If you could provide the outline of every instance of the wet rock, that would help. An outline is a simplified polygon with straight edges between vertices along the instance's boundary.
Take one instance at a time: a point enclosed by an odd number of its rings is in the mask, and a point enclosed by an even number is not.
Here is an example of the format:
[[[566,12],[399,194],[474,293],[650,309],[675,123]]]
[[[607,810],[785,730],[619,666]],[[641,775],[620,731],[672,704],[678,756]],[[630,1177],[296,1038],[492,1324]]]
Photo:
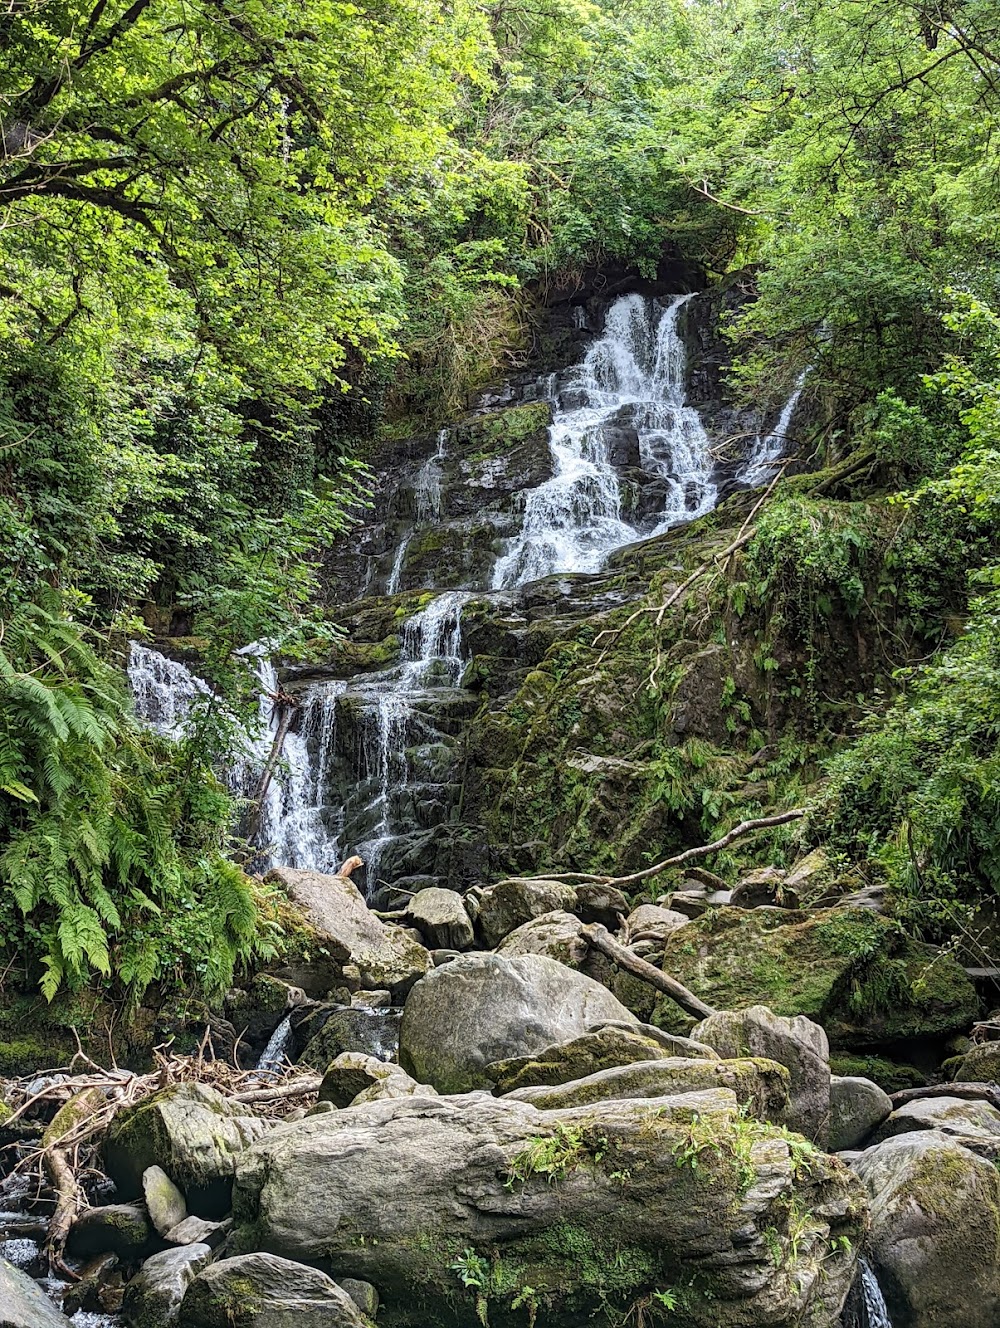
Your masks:
[[[149,1217],[158,1233],[162,1236],[185,1220],[188,1216],[186,1202],[183,1194],[161,1167],[154,1165],[146,1169],[142,1177],[142,1186]]]
[[[179,1313],[186,1290],[198,1273],[207,1266],[213,1253],[207,1244],[192,1244],[182,1248],[166,1250],[147,1259],[140,1270],[124,1289],[123,1317],[128,1328],[166,1328],[170,1325],[181,1324]]]
[[[557,910],[541,914],[518,927],[504,938],[497,948],[497,953],[510,956],[533,954],[545,955],[577,970],[586,963],[590,955],[590,947],[582,933],[583,922],[573,914]]]
[[[869,1149],[853,1164],[871,1196],[871,1227],[865,1247],[883,1290],[893,1323],[912,1328],[994,1328],[1000,1320],[1000,1175],[994,1165],[936,1131],[902,1135]]]
[[[121,1111],[113,1122],[104,1145],[105,1160],[109,1173],[125,1197],[141,1193],[143,1175],[149,1167],[160,1166],[185,1193],[189,1207],[202,1217],[220,1217],[229,1209],[229,1194],[237,1156],[251,1142],[272,1128],[270,1123],[255,1117],[249,1109],[228,1099],[214,1089],[201,1083],[181,1083],[170,1087],[146,1101]]]
[[[119,1267],[120,1261],[117,1255],[109,1251],[91,1258],[79,1271],[79,1280],[73,1283],[63,1295],[62,1308],[65,1315],[74,1316],[80,1311],[96,1313],[115,1313],[121,1309],[123,1292]]]
[[[410,901],[406,909],[407,918],[423,933],[432,950],[448,949],[462,951],[473,947],[475,937],[471,921],[463,903],[462,896],[451,890],[433,887],[417,892]]]
[[[511,878],[487,887],[480,892],[477,925],[485,946],[492,950],[508,935],[518,927],[536,917],[557,910],[571,912],[576,904],[576,892],[572,887],[557,881]]]
[[[712,1297],[693,1297],[684,1314],[689,1328],[833,1322],[851,1281],[855,1256],[847,1244],[861,1237],[865,1208],[860,1184],[840,1163],[817,1154],[807,1168],[796,1167],[786,1141],[769,1126],[742,1120],[733,1093],[718,1089],[676,1097],[600,1102],[576,1111],[540,1112],[526,1103],[481,1095],[381,1102],[300,1122],[269,1137],[243,1156],[235,1192],[236,1243],[248,1238],[287,1258],[321,1262],[333,1275],[375,1282],[390,1319],[411,1312],[416,1288],[420,1288],[422,1322],[476,1322],[476,1291],[454,1275],[455,1251],[475,1250],[488,1268],[505,1273],[503,1306],[529,1286],[546,1288],[545,1323],[559,1326],[588,1322],[595,1313],[622,1312],[657,1288],[710,1276]],[[677,1162],[697,1129],[698,1166]],[[810,1212],[810,1221],[790,1238],[790,1214]],[[538,1141],[559,1140],[536,1166]]]
[[[784,1066],[790,1074],[790,1101],[784,1123],[821,1147],[825,1147],[829,1129],[830,1105],[830,1074],[826,1036],[819,1026],[802,1017],[781,1018],[762,1005],[741,1011],[720,1011],[696,1026],[692,1031],[694,1038],[713,1047],[723,1058],[764,1057]]]
[[[396,1097],[422,1093],[434,1096],[436,1091],[429,1086],[419,1084],[397,1064],[385,1062],[358,1052],[345,1052],[336,1058],[326,1070],[319,1092],[319,1101],[332,1102],[337,1108],[343,1108],[360,1098],[368,1102],[383,1097]]]
[[[0,1257],[0,1328],[71,1328],[69,1320],[57,1310],[41,1289],[29,1277],[4,1259]]]
[[[105,1252],[112,1252],[127,1261],[137,1259],[153,1237],[153,1229],[145,1209],[137,1204],[115,1204],[83,1210],[74,1221],[67,1246],[69,1253],[76,1257],[86,1259]]]
[[[733,907],[752,909],[765,906],[772,906],[788,908],[798,908],[799,898],[794,889],[788,885],[787,873],[783,870],[772,867],[766,867],[750,873],[741,879],[732,890],[730,902]]]
[[[585,923],[596,923],[606,926],[612,933],[616,932],[620,924],[620,920],[628,914],[630,906],[624,893],[615,887],[593,883],[585,883],[575,886],[576,900],[575,911]]]
[[[433,1084],[443,1094],[491,1086],[484,1067],[492,1062],[530,1054],[586,1032],[592,1024],[609,1020],[632,1022],[628,1011],[602,985],[546,956],[469,955],[435,970],[413,988],[404,1007],[400,1043],[400,1063],[419,1081]]]
[[[222,1260],[210,1265],[195,1278],[186,1291],[181,1308],[181,1318],[186,1328],[364,1328],[364,1321],[354,1300],[326,1274],[315,1268],[267,1253],[252,1253]]]
[[[892,1111],[892,1104],[888,1094],[867,1078],[832,1075],[830,1090],[830,1121],[829,1148],[832,1153],[862,1147],[874,1130],[888,1118]]]
[[[394,1059],[398,1048],[401,1011],[398,1007],[382,1010],[365,1007],[338,1007],[318,1012],[306,1027],[307,1034],[313,1029],[298,1062],[323,1073],[331,1062],[345,1051],[359,1052],[385,1060]]]
[[[397,995],[403,994],[431,966],[427,951],[397,930],[386,926],[371,912],[357,887],[346,877],[278,867],[266,879],[281,885],[295,904],[303,910],[312,926],[343,962],[356,964],[360,972],[362,985],[369,988],[387,988]]]
[[[699,1092],[722,1087],[733,1091],[739,1103],[747,1108],[756,1119],[782,1123],[787,1120],[789,1072],[774,1062],[762,1058],[738,1060],[706,1060],[665,1058],[605,1069],[580,1079],[557,1086],[522,1087],[508,1095],[514,1099],[531,1103],[542,1110],[582,1107],[595,1102],[612,1099],[652,1098]]]
[[[211,1222],[195,1216],[189,1216],[166,1233],[165,1239],[174,1245],[207,1245],[213,1250],[219,1246],[231,1229],[231,1221],[227,1219],[219,1222]]]
[[[874,1139],[879,1142],[901,1134],[924,1130],[935,1130],[946,1135],[985,1139],[1000,1139],[1000,1111],[986,1102],[949,1097],[920,1098],[896,1108],[880,1127]]]
[[[523,1087],[564,1084],[612,1067],[664,1058],[670,1054],[658,1041],[643,1034],[637,1025],[634,1029],[625,1027],[603,1027],[565,1042],[544,1047],[534,1055],[509,1058],[486,1066],[485,1073],[494,1080],[495,1092],[504,1094]]]

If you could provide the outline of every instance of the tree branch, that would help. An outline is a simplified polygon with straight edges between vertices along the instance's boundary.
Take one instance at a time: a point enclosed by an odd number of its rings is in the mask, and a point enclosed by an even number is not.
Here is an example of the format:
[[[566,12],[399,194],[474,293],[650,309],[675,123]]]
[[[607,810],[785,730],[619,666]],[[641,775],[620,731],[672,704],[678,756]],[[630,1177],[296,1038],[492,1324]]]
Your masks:
[[[602,924],[592,924],[581,928],[581,934],[591,947],[604,954],[624,970],[669,996],[688,1013],[703,1020],[716,1012],[682,984],[636,955],[613,939],[607,929]]]

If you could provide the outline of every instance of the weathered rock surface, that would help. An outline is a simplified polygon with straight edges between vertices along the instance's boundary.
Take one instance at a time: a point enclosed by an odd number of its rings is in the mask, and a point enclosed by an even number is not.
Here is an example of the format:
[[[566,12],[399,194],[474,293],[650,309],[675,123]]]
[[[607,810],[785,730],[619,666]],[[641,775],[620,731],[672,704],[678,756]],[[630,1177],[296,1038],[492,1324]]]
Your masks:
[[[237,1246],[242,1238],[286,1258],[313,1261],[334,1275],[371,1281],[380,1291],[385,1328],[421,1322],[475,1322],[475,1292],[456,1275],[454,1262],[470,1249],[486,1266],[489,1319],[505,1320],[519,1296],[544,1297],[546,1325],[580,1323],[609,1306],[621,1312],[660,1286],[678,1284],[698,1288],[684,1321],[692,1328],[754,1328],[758,1325],[832,1324],[849,1286],[855,1256],[840,1237],[857,1240],[865,1222],[861,1185],[837,1161],[818,1155],[808,1168],[795,1168],[787,1142],[770,1127],[741,1119],[733,1093],[718,1089],[679,1097],[602,1102],[574,1111],[540,1112],[526,1103],[481,1095],[375,1103],[284,1125],[243,1155],[234,1194]],[[789,1236],[790,1210],[811,1215],[793,1241]],[[541,1156],[537,1144],[555,1140]]]
[[[694,1028],[693,1037],[713,1047],[723,1058],[764,1057],[786,1067],[790,1077],[790,1100],[785,1124],[825,1148],[829,1127],[830,1105],[830,1074],[826,1036],[819,1026],[802,1017],[781,1018],[762,1005],[740,1011],[719,1011]]]
[[[412,897],[405,911],[408,920],[421,931],[432,949],[451,949],[462,951],[472,948],[475,938],[472,923],[466,910],[461,895],[454,891],[437,887],[431,887],[419,891]]]
[[[123,1316],[128,1328],[165,1328],[169,1325],[180,1323],[179,1312],[187,1288],[200,1271],[207,1266],[212,1256],[211,1248],[206,1244],[191,1244],[181,1248],[166,1250],[147,1259],[140,1270],[124,1289]]]
[[[888,1118],[892,1111],[892,1104],[888,1094],[867,1078],[831,1076],[829,1150],[835,1152],[862,1147],[874,1130]]]
[[[74,1221],[68,1243],[69,1253],[84,1260],[106,1252],[111,1252],[126,1260],[134,1260],[149,1243],[154,1233],[146,1210],[139,1204],[115,1204],[82,1210]]]
[[[357,1051],[386,1060],[397,1053],[399,1041],[400,1008],[381,1009],[353,1006],[322,1010],[304,1026],[308,1038],[298,1062],[322,1073],[331,1062],[344,1051]]]
[[[662,943],[674,932],[688,924],[689,919],[685,914],[654,904],[643,904],[632,911],[626,918],[624,943],[630,945],[643,941],[652,941]]]
[[[0,1256],[0,1328],[71,1328],[70,1320],[60,1313],[40,1288],[29,1277]]]
[[[754,1118],[782,1123],[787,1119],[789,1073],[784,1067],[766,1059],[718,1060],[666,1058],[604,1069],[581,1079],[555,1086],[523,1087],[509,1094],[510,1098],[531,1103],[542,1110],[580,1107],[603,1100],[662,1097],[721,1088],[732,1089],[740,1105],[747,1106]]]
[[[521,925],[540,915],[554,911],[572,912],[576,905],[576,890],[558,881],[512,878],[488,886],[480,892],[477,923],[484,945],[491,949],[499,945],[504,938]]]
[[[360,970],[362,985],[371,989],[386,988],[398,996],[405,994],[416,980],[430,968],[430,959],[426,950],[397,929],[387,926],[369,909],[360,891],[347,877],[281,867],[270,872],[267,879],[281,885],[295,904],[303,910],[312,926],[345,962],[353,963]]]
[[[142,1188],[149,1217],[160,1236],[165,1236],[168,1231],[182,1223],[188,1216],[186,1202],[183,1194],[161,1167],[154,1165],[145,1170],[142,1177]]]
[[[507,935],[498,946],[497,953],[510,956],[529,954],[545,955],[577,970],[588,960],[590,948],[582,933],[583,923],[574,914],[554,909],[522,924]]]
[[[984,1101],[968,1100],[951,1097],[930,1097],[908,1102],[894,1110],[880,1127],[875,1137],[877,1142],[914,1131],[934,1130],[947,1135],[986,1139],[1000,1138],[1000,1111]]]
[[[228,1196],[237,1158],[244,1148],[271,1128],[270,1124],[208,1086],[197,1082],[176,1084],[133,1108],[125,1109],[116,1116],[103,1148],[109,1173],[125,1196],[141,1194],[143,1173],[154,1165],[161,1166],[173,1182],[184,1190],[189,1207],[205,1218],[220,1216],[228,1209]]]
[[[952,1072],[951,1076],[952,1080],[971,1082],[1000,1082],[1000,1042],[988,1042],[974,1046],[953,1064],[949,1063]]]
[[[580,1079],[604,1069],[668,1057],[671,1053],[657,1041],[635,1028],[606,1027],[586,1033],[577,1038],[543,1048],[534,1055],[511,1058],[488,1065],[485,1072],[495,1082],[495,1091],[500,1094],[535,1085],[557,1085]]]
[[[951,955],[907,938],[895,923],[869,910],[838,908],[805,912],[764,908],[744,911],[730,907],[696,920],[667,939],[663,968],[716,1009],[739,1009],[760,1003],[783,1015],[803,1014],[824,1026],[834,1046],[865,1048],[910,1038],[944,1035],[965,1029],[979,1013],[979,999],[969,978]],[[665,1003],[662,1014],[669,1020],[672,1012]]]
[[[605,926],[613,932],[617,931],[620,919],[626,917],[630,907],[627,899],[623,892],[614,887],[595,883],[584,883],[575,886],[576,900],[575,911],[585,923],[598,923]]]
[[[384,1097],[394,1098],[416,1094],[435,1095],[437,1091],[428,1085],[420,1085],[397,1064],[354,1052],[345,1052],[335,1059],[327,1069],[318,1094],[319,1101],[330,1102],[338,1108],[343,1108],[356,1101],[374,1101]]]
[[[184,1328],[364,1328],[364,1321],[354,1300],[328,1276],[316,1269],[265,1253],[254,1253],[221,1260],[208,1266],[190,1285],[180,1308]]]
[[[514,956],[479,954],[466,956],[433,971],[413,988],[405,1005],[400,1038],[400,1064],[420,1082],[429,1083],[445,1094],[492,1086],[485,1067],[492,1062],[530,1054],[586,1032],[591,1025],[607,1020],[632,1022],[630,1014],[602,985],[544,955]]]
[[[871,1230],[865,1245],[883,1290],[893,1323],[910,1328],[994,1328],[1000,1320],[1000,1175],[996,1167],[938,1132],[918,1132],[894,1138],[865,1152],[854,1165],[871,1195]]]

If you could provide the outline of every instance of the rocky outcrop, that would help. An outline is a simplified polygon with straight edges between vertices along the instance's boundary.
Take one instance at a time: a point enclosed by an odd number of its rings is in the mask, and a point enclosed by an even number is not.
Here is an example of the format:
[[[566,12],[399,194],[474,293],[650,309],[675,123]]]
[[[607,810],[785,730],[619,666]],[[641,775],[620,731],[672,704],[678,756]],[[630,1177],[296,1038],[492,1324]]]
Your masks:
[[[212,1256],[210,1246],[203,1244],[193,1244],[180,1248],[165,1250],[148,1258],[140,1270],[124,1289],[123,1316],[128,1328],[167,1328],[175,1324],[183,1328],[179,1317],[182,1302],[188,1287],[196,1276],[207,1266]]]
[[[225,1259],[210,1265],[194,1279],[185,1294],[180,1313],[185,1328],[364,1328],[364,1320],[354,1300],[330,1278],[316,1269],[268,1254],[255,1253]]]
[[[41,1289],[28,1276],[0,1256],[0,1328],[71,1328],[70,1320],[58,1311]]]
[[[529,1054],[584,1033],[595,1023],[632,1020],[628,1012],[602,985],[546,956],[467,955],[437,969],[414,986],[404,1008],[400,1039],[400,1062],[418,1081],[429,1083],[445,1094],[492,1086],[485,1066],[496,1061]]]
[[[832,1324],[848,1288],[865,1211],[861,1188],[846,1169],[818,1154],[807,1169],[795,1166],[787,1141],[767,1126],[741,1119],[733,1093],[718,1089],[684,1096],[598,1103],[577,1111],[540,1112],[526,1103],[480,1096],[381,1102],[315,1117],[281,1129],[243,1156],[234,1196],[237,1235],[283,1257],[315,1263],[336,1277],[362,1278],[378,1287],[385,1327],[419,1322],[473,1321],[477,1312],[500,1324],[530,1302],[550,1326],[583,1322],[596,1312],[623,1312],[665,1285],[683,1288],[685,1321],[693,1328],[750,1328],[759,1324]]]
[[[865,1245],[884,1293],[893,1323],[912,1328],[993,1328],[1000,1319],[1000,1174],[992,1163],[979,1158],[955,1140],[932,1130],[896,1137],[864,1153],[854,1164],[871,1197],[871,1229]]]
[[[305,914],[311,926],[342,962],[349,962],[359,969],[363,986],[369,989],[388,989],[396,995],[404,995],[418,978],[428,971],[432,963],[426,950],[396,928],[389,927],[373,914],[361,893],[349,878],[290,868],[276,868],[267,878],[285,889],[291,899]]]

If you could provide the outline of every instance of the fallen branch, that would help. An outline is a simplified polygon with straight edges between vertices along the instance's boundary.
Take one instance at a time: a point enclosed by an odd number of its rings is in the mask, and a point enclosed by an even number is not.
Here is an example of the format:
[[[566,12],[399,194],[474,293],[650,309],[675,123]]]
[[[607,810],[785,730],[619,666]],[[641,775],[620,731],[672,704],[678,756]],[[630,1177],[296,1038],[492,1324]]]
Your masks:
[[[715,891],[727,891],[731,888],[725,880],[707,869],[695,866],[688,869],[687,875],[696,881]]]
[[[294,1097],[310,1095],[318,1092],[323,1077],[317,1074],[304,1076],[275,1087],[252,1090],[233,1094],[231,1100],[246,1104],[274,1102]]]
[[[627,876],[617,877],[596,874],[547,871],[536,879],[591,883],[620,887],[640,882],[666,870],[685,866],[724,848],[738,839],[759,829],[772,828],[803,818],[806,814],[804,809],[793,809],[770,817],[756,818],[742,822],[721,838],[709,844],[692,848],[641,871]]]
[[[69,1160],[69,1149],[58,1146],[53,1146],[44,1150],[43,1157],[46,1172],[56,1192],[56,1203],[49,1225],[46,1247],[50,1273],[56,1273],[71,1280],[78,1280],[79,1275],[68,1268],[64,1259],[65,1249],[72,1225],[80,1208],[85,1206],[85,1200]]]
[[[615,962],[622,969],[669,996],[688,1013],[700,1019],[705,1019],[716,1012],[682,984],[636,955],[614,940],[606,928],[600,924],[592,924],[581,928],[581,934],[590,946]]]
[[[959,1082],[901,1090],[889,1096],[894,1109],[907,1103],[924,1098],[954,1097],[965,1100],[982,1100],[1000,1110],[1000,1087],[994,1082]]]

